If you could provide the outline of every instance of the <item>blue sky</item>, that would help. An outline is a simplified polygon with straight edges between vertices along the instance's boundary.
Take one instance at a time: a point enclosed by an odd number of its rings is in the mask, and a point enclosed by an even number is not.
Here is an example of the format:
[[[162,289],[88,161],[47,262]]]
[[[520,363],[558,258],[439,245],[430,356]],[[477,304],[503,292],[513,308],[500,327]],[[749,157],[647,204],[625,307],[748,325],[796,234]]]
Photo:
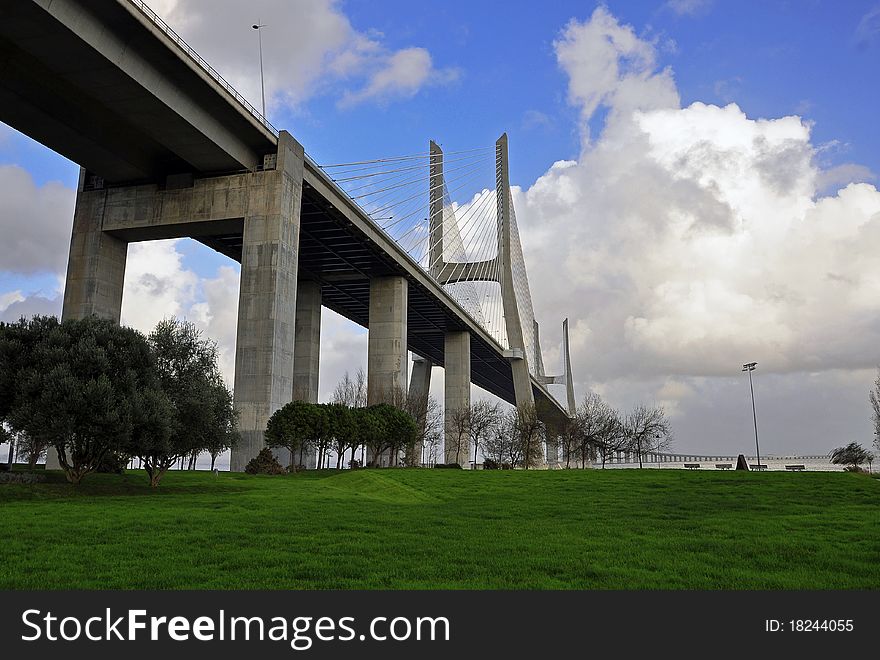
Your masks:
[[[560,1],[550,3],[508,2],[500,9],[496,3],[452,1],[413,9],[411,2],[351,0],[340,5],[356,29],[366,32],[378,31],[392,49],[416,45],[428,47],[436,64],[459,69],[461,78],[452,85],[427,90],[404,103],[370,104],[340,110],[333,92],[313,97],[295,110],[278,106],[269,113],[274,124],[289,129],[319,162],[337,162],[359,155],[410,153],[431,138],[459,148],[491,143],[504,130],[511,136],[512,181],[529,184],[555,161],[578,156],[578,112],[566,101],[566,76],[556,63],[552,44],[568,20],[588,16],[597,3]],[[641,37],[659,42],[662,64],[672,66],[684,106],[695,100],[720,104],[735,101],[751,118],[798,114],[813,122],[815,143],[840,143],[822,156],[833,164],[853,161],[880,172],[880,133],[874,125],[880,99],[877,71],[880,64],[880,5],[876,1],[694,2],[694,12],[681,14],[662,2],[610,2],[604,4],[624,23],[632,24]],[[0,163],[16,163],[29,169],[37,183],[56,180],[75,187],[78,168],[22,136],[13,136],[0,142]],[[269,24],[263,43],[269,53],[279,32],[269,19],[261,19]],[[255,41],[244,24],[241,39]],[[256,42],[252,66],[258,74]],[[596,128],[602,121],[598,115],[591,124]]]
[[[579,397],[591,388],[623,408],[646,398],[660,402],[672,412],[682,450],[729,448],[745,435],[739,374],[719,366],[757,359],[776,397],[764,420],[780,451],[825,451],[840,440],[871,435],[866,399],[880,357],[875,340],[880,333],[868,239],[878,198],[876,173],[880,173],[880,133],[876,126],[880,95],[880,1],[725,2],[721,0],[619,1],[598,5],[592,2],[449,2],[420,5],[394,0],[307,3],[308,20],[299,3],[276,0],[156,0],[154,7],[198,50],[255,103],[259,98],[257,41],[249,23],[263,21],[271,122],[290,131],[320,164],[421,152],[432,137],[451,150],[491,145],[502,131],[510,135],[511,180],[523,190],[517,202],[548,369],[558,357],[558,321],[572,317]],[[29,265],[0,250],[0,314],[54,307],[26,306],[29,296],[56,297],[67,249],[72,194],[79,168],[0,125],[0,164],[20,168],[32,178],[33,193],[59,220],[39,237],[59,258]],[[150,299],[157,310],[202,315],[223,346],[230,328],[209,325],[220,315],[205,302],[228,276],[229,260],[186,240],[162,252],[169,278],[193,275],[163,306]],[[363,332],[337,319],[327,322],[328,366],[322,368],[322,388],[331,387],[343,365],[363,361]],[[395,56],[430,54],[430,65],[410,88],[399,80],[376,88]],[[17,211],[3,177],[19,174],[0,168],[0,221],[9,236],[25,235],[34,224]],[[708,171],[742,157],[746,173],[769,168],[742,199],[738,177],[719,171],[706,178],[692,161],[698,153]],[[575,89],[599,90],[595,110],[571,93]],[[830,280],[852,282],[851,295],[824,288]],[[694,196],[665,195],[685,178]],[[809,288],[804,263],[825,269]],[[719,203],[726,214],[714,227],[707,219]],[[678,231],[682,215],[694,215],[693,229]],[[822,264],[822,245],[839,257]],[[641,232],[654,238],[644,244],[631,238]],[[806,420],[802,428],[791,428],[791,417]],[[773,173],[793,181],[777,187]],[[625,86],[636,100],[620,100]],[[561,61],[564,46],[576,57]],[[750,148],[771,145],[757,157]],[[569,169],[550,169],[564,159]]]

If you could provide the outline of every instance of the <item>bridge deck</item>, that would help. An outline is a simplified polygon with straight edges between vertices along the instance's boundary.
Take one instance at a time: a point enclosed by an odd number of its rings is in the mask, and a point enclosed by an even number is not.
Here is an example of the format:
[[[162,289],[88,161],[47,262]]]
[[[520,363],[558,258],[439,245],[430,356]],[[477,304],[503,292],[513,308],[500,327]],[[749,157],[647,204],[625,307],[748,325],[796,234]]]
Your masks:
[[[142,182],[163,183],[169,174],[190,173],[197,178],[258,168],[264,155],[278,150],[274,129],[247,107],[229,86],[170,31],[128,0],[0,0],[0,119],[104,179],[105,185],[125,185]],[[497,342],[476,324],[443,288],[423,270],[313,163],[307,160],[303,193],[300,257],[300,275],[321,281],[324,305],[367,328],[370,276],[400,274],[409,279],[408,348],[442,366],[445,330],[466,328],[471,334],[473,382],[510,403],[514,402],[512,370]],[[239,261],[242,234],[233,228],[228,235],[194,238]],[[531,379],[536,400],[551,403],[551,409],[564,414],[563,408],[535,378]]]

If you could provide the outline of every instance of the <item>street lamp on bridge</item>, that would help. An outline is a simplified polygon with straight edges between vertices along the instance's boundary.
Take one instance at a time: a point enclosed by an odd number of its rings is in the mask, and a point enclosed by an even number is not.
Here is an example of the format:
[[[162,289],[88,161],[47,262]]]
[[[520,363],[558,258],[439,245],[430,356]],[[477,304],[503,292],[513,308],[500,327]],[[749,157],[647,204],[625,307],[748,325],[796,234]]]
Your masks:
[[[742,371],[744,372],[748,372],[753,413],[753,418],[755,434],[757,461],[758,469],[760,470],[761,463],[758,439],[758,433],[753,385],[751,372],[755,370],[757,363],[755,362],[751,362],[749,363],[743,364]]]
[[[261,29],[267,26],[258,21],[258,23],[252,25],[252,28],[258,32],[259,47],[260,67],[261,86],[262,110],[263,119],[266,120],[265,90],[264,85],[263,59],[262,50]]]

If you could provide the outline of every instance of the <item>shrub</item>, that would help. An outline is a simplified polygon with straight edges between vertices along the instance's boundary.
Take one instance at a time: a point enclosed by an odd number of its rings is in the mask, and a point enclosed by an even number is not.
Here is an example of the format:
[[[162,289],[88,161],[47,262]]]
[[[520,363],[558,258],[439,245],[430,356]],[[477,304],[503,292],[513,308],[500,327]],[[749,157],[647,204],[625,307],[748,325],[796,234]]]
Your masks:
[[[460,464],[456,463],[450,463],[446,464],[442,463],[438,463],[433,467],[440,469],[462,469]]]
[[[102,458],[97,467],[96,472],[101,473],[123,474],[128,464],[129,458],[126,456],[113,452],[107,454]]]
[[[6,483],[27,484],[32,484],[44,481],[45,477],[44,475],[31,473],[22,473],[4,472],[0,474],[0,484]]]
[[[492,459],[486,458],[483,462],[483,470],[495,470],[499,469],[499,463]]]
[[[249,474],[265,474],[272,475],[285,474],[285,470],[274,456],[269,448],[263,448],[256,457],[249,461],[245,468],[245,472]]]

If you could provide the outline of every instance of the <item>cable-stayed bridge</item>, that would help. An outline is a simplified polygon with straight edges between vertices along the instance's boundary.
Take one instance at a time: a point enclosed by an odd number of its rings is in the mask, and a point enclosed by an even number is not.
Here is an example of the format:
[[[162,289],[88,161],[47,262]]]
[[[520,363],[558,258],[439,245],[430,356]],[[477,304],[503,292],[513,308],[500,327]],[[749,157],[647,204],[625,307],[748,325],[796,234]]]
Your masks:
[[[262,432],[270,414],[292,399],[317,400],[322,305],[368,328],[368,400],[378,402],[396,390],[427,393],[432,365],[444,366],[446,416],[470,403],[470,382],[517,406],[535,405],[547,421],[561,421],[574,404],[565,324],[563,375],[546,376],[509,183],[507,136],[486,147],[444,151],[433,141],[424,152],[317,165],[290,134],[276,129],[148,7],[137,0],[0,0],[0,120],[81,165],[62,315],[68,319],[93,314],[119,321],[128,243],[189,236],[242,263],[234,391],[244,443],[232,457],[232,469],[241,469],[263,445]],[[550,384],[566,385],[562,404],[547,389]],[[447,455],[447,461],[467,462],[465,455]],[[417,355],[410,378],[408,350]]]

